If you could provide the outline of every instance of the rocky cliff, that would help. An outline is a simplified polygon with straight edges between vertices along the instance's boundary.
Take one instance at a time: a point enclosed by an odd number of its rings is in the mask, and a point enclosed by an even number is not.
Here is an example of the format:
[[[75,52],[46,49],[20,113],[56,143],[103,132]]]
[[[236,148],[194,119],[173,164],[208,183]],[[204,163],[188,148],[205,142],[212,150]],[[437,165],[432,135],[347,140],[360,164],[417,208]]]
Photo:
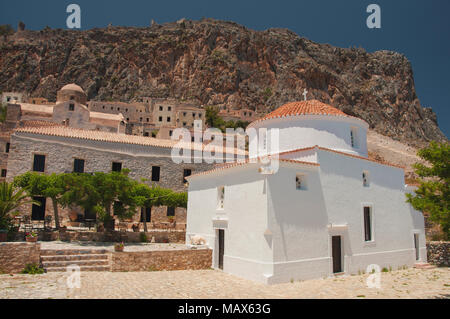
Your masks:
[[[385,51],[369,53],[360,48],[345,49],[313,42],[285,29],[271,29],[264,31],[253,31],[235,23],[206,19],[199,21],[182,21],[160,25],[155,24],[147,28],[113,27],[84,31],[62,30],[21,31],[6,39],[0,39],[0,91],[26,91],[32,96],[41,96],[55,101],[57,90],[67,83],[75,82],[85,89],[90,99],[132,101],[144,96],[194,99],[205,105],[220,105],[235,108],[251,108],[263,112],[272,110],[286,102],[303,99],[302,94],[304,88],[308,89],[310,98],[315,98],[337,107],[347,113],[365,119],[376,132],[418,146],[430,140],[447,140],[437,125],[436,116],[431,109],[421,107],[415,91],[413,73],[410,62],[401,54]]]

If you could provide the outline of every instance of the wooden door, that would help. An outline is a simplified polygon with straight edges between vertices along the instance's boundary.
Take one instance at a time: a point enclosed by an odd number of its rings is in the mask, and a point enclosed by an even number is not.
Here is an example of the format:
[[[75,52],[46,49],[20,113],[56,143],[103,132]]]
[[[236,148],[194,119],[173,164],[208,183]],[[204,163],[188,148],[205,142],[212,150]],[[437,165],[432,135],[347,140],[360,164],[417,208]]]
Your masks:
[[[223,229],[219,229],[218,231],[219,239],[219,252],[218,265],[219,269],[223,270],[224,249],[224,231]]]
[[[333,269],[333,273],[338,273],[342,272],[342,253],[341,240],[341,236],[333,236],[332,239],[332,249]]]
[[[420,258],[419,245],[419,234],[414,234],[414,241],[416,256],[416,257],[417,262]]]

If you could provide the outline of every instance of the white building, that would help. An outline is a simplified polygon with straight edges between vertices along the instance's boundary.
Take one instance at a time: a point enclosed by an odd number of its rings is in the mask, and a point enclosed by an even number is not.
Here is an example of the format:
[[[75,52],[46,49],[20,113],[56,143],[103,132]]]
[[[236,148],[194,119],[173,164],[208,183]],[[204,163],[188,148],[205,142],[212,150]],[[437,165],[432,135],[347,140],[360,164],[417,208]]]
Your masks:
[[[363,120],[347,115],[335,108],[314,100],[286,104],[249,126],[258,130],[262,128],[279,128],[280,143],[279,168],[276,172],[260,174],[262,164],[249,162],[227,165],[189,177],[188,210],[186,239],[203,237],[213,250],[213,267],[241,277],[269,284],[324,277],[339,273],[352,274],[365,271],[370,264],[393,269],[427,261],[423,215],[406,203],[405,193],[411,191],[404,183],[404,170],[398,167],[382,164],[367,158],[366,132],[369,126]]]

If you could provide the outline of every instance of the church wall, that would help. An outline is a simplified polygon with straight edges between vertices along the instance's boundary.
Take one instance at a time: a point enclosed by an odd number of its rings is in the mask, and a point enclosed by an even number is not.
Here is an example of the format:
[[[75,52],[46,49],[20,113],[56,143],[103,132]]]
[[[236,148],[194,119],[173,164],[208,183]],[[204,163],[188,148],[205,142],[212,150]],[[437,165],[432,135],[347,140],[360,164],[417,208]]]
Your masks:
[[[263,175],[259,174],[256,165],[247,165],[243,166],[216,173],[190,179],[189,186],[186,241],[190,242],[191,235],[201,235],[206,239],[209,247],[213,249],[213,267],[217,267],[218,251],[218,246],[216,228],[221,228],[225,229],[224,271],[245,278],[249,278],[261,282],[266,282],[265,274],[270,274],[272,270],[272,253],[271,246],[264,234],[267,229],[267,206],[266,187]],[[218,190],[219,186],[225,186],[224,210],[218,210]],[[217,216],[229,222],[217,220]]]
[[[344,156],[330,152],[318,150],[318,157],[321,168],[321,178],[325,203],[330,223],[337,225],[348,225],[348,227],[342,234],[345,247],[344,270],[348,273],[358,273],[358,271],[365,271],[368,265],[376,264],[382,267],[397,269],[402,266],[412,266],[415,262],[415,255],[413,235],[416,230],[420,235],[421,260],[426,262],[425,237],[422,214],[411,210],[410,205],[406,203],[404,180],[404,173],[402,169],[383,165],[369,161]],[[367,243],[364,238],[364,218],[363,212],[364,206],[370,206],[372,211],[372,231],[373,241]],[[368,171],[370,187],[363,187],[362,171]]]
[[[329,265],[331,261],[328,249],[328,236],[327,231],[328,217],[322,191],[319,168],[300,164],[281,163],[278,172],[268,177],[268,193],[269,227],[273,235],[273,259],[274,265],[273,276],[268,279],[268,283],[274,284],[294,280],[303,280],[323,277],[329,275]],[[301,189],[297,189],[296,184],[297,173],[304,176]]]
[[[84,106],[74,101],[68,102],[70,101],[66,102],[60,103],[54,106],[53,111],[52,121],[59,124],[65,123],[67,126],[66,120],[69,119],[69,123],[68,126],[71,127],[85,129],[92,129],[93,125],[89,123],[89,110]],[[72,111],[69,110],[69,105],[74,104],[74,110]]]

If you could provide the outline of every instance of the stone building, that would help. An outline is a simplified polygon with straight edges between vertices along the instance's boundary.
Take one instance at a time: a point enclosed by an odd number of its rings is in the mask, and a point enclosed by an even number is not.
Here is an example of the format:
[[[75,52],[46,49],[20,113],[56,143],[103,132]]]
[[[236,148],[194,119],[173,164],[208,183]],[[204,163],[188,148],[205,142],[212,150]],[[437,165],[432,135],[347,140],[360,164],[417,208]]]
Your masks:
[[[6,104],[10,103],[12,104],[21,103],[26,101],[26,94],[19,92],[4,92],[2,93],[1,102],[2,104]]]
[[[172,160],[171,153],[172,149],[178,142],[176,141],[98,131],[83,130],[59,125],[35,126],[31,124],[18,128],[12,133],[7,168],[7,179],[11,180],[16,176],[31,171],[36,171],[48,174],[70,172],[108,172],[125,168],[131,169],[129,176],[138,180],[147,179],[146,183],[172,189],[178,192],[186,191],[187,187],[185,178],[195,172],[205,171],[213,168],[214,164],[205,163],[177,164]],[[177,226],[183,228],[186,222],[186,210],[182,208],[161,207],[153,209],[148,216],[151,228],[154,222],[167,222],[170,216],[174,216]],[[24,208],[23,213],[27,214],[32,213],[33,219],[41,219],[47,214],[53,214],[51,201],[39,198],[44,204],[42,208],[28,206]],[[60,210],[63,223],[81,221],[86,217],[85,213],[78,208]],[[204,145],[198,144],[192,144],[191,149],[202,149]],[[134,218],[134,222],[139,222],[141,217],[138,213]]]

